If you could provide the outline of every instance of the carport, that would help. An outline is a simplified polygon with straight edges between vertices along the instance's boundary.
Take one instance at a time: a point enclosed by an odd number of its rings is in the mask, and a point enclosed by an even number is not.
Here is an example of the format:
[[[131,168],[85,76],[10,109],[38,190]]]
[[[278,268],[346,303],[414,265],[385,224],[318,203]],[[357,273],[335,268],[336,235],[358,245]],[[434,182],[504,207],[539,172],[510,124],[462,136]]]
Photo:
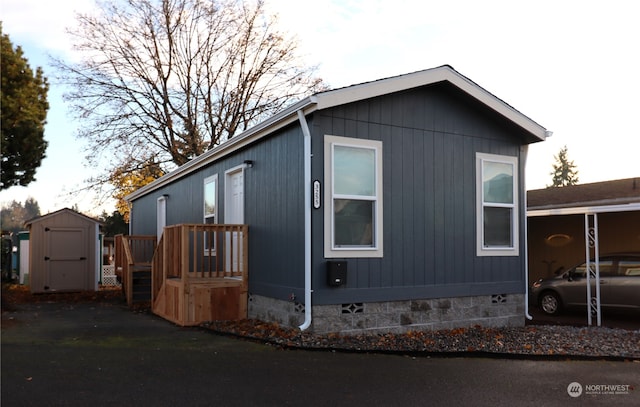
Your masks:
[[[595,317],[597,326],[601,326],[600,285],[600,267],[598,259],[601,255],[628,252],[640,252],[640,178],[627,179],[588,184],[528,191],[528,261],[530,284],[537,279],[552,277],[556,271],[568,268],[575,264],[586,261],[588,271],[586,275],[588,288],[594,280],[595,290],[587,289],[585,293],[587,306],[588,322],[591,326]]]

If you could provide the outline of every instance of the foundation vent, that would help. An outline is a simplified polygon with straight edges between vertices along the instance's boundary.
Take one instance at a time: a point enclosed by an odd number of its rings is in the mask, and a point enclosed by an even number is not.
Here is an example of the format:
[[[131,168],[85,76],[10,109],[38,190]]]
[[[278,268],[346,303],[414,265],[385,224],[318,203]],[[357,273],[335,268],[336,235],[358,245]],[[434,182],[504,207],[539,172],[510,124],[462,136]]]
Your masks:
[[[495,304],[506,303],[507,301],[507,295],[505,294],[498,294],[496,295],[492,295],[492,303]]]
[[[363,313],[364,311],[364,307],[363,303],[353,303],[349,304],[342,304],[342,308],[341,312],[342,314],[346,314]]]

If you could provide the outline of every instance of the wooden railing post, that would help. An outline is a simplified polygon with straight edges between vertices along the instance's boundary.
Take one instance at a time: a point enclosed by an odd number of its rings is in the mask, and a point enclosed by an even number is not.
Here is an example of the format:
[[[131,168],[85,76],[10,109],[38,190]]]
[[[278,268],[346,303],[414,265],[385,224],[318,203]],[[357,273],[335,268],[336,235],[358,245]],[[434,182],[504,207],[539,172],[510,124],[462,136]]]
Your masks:
[[[180,230],[180,255],[179,253],[180,261],[180,278],[182,282],[186,282],[188,277],[189,269],[189,229],[187,225],[181,225]]]

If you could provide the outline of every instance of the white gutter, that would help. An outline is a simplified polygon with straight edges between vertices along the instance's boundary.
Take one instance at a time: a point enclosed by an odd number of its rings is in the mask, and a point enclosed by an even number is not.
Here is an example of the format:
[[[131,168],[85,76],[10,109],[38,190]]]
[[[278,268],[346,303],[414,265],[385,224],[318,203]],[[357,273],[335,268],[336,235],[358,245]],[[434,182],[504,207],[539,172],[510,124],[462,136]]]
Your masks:
[[[305,265],[304,269],[305,287],[304,289],[305,293],[304,303],[305,307],[305,319],[302,325],[298,328],[303,331],[307,329],[311,326],[312,318],[312,301],[311,296],[312,292],[311,281],[311,192],[311,137],[308,125],[303,112],[301,108],[297,113],[304,137],[304,205],[304,225],[305,233],[304,251]]]
[[[525,295],[524,300],[525,318],[532,321],[533,317],[529,312],[529,282],[528,253],[528,219],[526,211],[527,205],[527,200],[526,177],[524,177],[523,182],[525,214],[523,225],[524,225],[524,266],[525,276],[524,280],[525,284]],[[524,160],[524,166],[526,169],[526,161],[528,153],[528,145],[523,146]]]

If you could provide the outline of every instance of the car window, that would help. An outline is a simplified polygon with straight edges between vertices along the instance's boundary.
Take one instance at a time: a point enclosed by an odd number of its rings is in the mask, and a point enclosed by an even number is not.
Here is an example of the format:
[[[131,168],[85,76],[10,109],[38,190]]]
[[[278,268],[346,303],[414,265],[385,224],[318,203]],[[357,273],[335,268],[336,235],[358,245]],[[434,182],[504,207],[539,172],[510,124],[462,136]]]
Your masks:
[[[624,276],[634,276],[640,278],[640,259],[636,260],[621,260],[619,263],[618,274]]]
[[[600,270],[600,276],[602,277],[611,276],[613,269],[613,264],[612,260],[602,260],[599,262]],[[581,265],[575,268],[574,276],[579,277],[586,277],[586,262]],[[595,264],[596,263],[592,262],[592,267],[595,268]]]

